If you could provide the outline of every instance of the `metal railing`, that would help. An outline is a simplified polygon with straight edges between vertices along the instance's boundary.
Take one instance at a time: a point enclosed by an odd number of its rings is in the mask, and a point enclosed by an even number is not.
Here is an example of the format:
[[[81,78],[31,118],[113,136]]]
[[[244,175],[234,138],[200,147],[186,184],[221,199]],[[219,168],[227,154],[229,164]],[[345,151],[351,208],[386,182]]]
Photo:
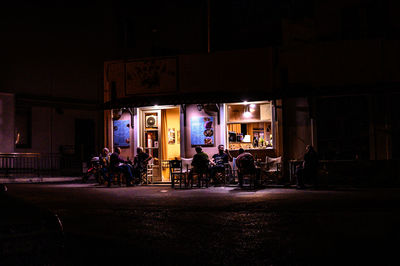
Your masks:
[[[41,176],[53,176],[74,175],[82,173],[82,162],[71,157],[65,157],[60,154],[27,153],[0,153],[0,177],[11,177],[34,176],[40,177]]]

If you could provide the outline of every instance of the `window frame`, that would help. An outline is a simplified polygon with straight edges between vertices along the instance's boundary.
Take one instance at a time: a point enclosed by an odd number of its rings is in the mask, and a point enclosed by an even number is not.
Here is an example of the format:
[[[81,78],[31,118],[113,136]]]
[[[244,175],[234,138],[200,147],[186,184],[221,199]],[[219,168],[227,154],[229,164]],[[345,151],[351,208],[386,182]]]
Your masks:
[[[32,148],[32,109],[29,107],[16,107],[15,109],[14,136],[14,144],[16,149]],[[25,125],[27,134],[25,143],[18,144],[16,143],[17,139],[17,124],[16,119],[17,121],[17,115],[24,115],[26,119],[26,123]]]
[[[243,125],[241,124],[258,123],[271,123],[272,145],[271,147],[259,148],[251,148],[251,150],[262,150],[266,149],[270,150],[272,149],[276,149],[276,144],[277,138],[275,132],[275,121],[276,123],[275,114],[275,107],[272,100],[268,101],[260,101],[244,102],[226,103],[224,104],[225,122],[225,140],[226,146],[229,150],[230,141],[229,143],[229,134],[228,125],[231,124],[238,124]],[[269,103],[270,105],[271,119],[269,120],[247,120],[231,122],[229,120],[228,107],[234,105],[255,104],[262,104],[264,103]]]

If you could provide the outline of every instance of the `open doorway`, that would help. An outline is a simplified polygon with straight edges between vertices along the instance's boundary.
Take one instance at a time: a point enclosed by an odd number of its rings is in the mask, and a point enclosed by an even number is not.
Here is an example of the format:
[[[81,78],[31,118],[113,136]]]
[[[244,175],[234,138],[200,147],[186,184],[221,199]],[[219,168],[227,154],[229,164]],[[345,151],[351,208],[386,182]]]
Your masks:
[[[152,167],[152,178],[153,182],[170,182],[169,165],[169,160],[180,159],[180,111],[179,107],[165,107],[156,109],[154,108],[145,108],[141,109],[141,114],[142,120],[140,129],[140,145],[144,147],[145,152],[150,154],[153,158],[150,163]]]
[[[95,125],[94,120],[90,119],[75,119],[75,149],[79,159],[83,162],[89,160],[91,156],[94,156],[95,152]]]

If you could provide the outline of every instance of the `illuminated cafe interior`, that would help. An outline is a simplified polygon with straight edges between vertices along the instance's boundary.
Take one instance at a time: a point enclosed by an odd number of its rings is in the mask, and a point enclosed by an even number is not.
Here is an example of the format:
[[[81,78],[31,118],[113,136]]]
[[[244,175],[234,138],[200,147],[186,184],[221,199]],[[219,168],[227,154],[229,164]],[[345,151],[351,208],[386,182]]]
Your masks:
[[[238,150],[242,148],[250,152],[257,158],[277,157],[277,121],[273,101],[258,101],[256,102],[249,102],[214,104],[159,105],[135,108],[124,108],[111,110],[112,135],[108,134],[112,139],[113,146],[121,147],[121,156],[132,159],[136,154],[136,149],[139,145],[144,148],[145,152],[150,154],[153,158],[150,162],[152,170],[151,175],[152,182],[157,183],[170,182],[169,165],[169,160],[187,158],[193,158],[195,146],[201,146],[210,158],[216,153],[219,144],[223,144],[233,156],[238,156]]]

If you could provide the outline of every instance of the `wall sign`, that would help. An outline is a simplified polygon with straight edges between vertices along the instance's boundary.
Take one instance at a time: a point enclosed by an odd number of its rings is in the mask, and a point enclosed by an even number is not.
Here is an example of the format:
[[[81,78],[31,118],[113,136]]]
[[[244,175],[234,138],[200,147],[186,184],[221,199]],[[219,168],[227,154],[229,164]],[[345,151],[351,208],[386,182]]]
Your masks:
[[[113,122],[113,132],[114,146],[125,147],[129,147],[130,145],[130,121],[128,120],[116,120],[114,121]]]
[[[190,127],[191,125],[191,145],[194,146],[213,146],[214,144],[214,118],[212,117],[192,117]]]
[[[177,90],[177,68],[176,57],[164,58],[133,61],[126,63],[126,95],[150,94],[155,93],[160,93],[173,92]]]

